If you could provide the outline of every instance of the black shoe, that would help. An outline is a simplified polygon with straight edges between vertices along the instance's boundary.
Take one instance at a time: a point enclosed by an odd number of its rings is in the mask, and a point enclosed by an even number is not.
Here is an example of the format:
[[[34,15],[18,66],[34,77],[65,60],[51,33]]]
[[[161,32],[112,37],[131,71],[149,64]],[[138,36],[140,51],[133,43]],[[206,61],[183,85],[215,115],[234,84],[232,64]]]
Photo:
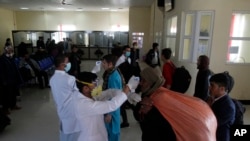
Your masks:
[[[22,109],[22,107],[15,105],[17,106],[12,107],[11,110],[18,110]]]
[[[120,127],[123,128],[129,127],[129,123],[121,123]]]

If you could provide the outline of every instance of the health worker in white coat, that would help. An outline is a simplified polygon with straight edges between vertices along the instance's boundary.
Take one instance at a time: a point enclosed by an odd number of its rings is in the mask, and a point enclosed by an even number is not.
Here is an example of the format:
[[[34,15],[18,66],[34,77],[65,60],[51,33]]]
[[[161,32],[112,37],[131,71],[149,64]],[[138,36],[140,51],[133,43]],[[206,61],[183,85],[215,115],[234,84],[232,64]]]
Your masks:
[[[55,64],[56,70],[50,80],[50,84],[52,92],[53,97],[56,105],[57,111],[60,121],[60,141],[106,141],[108,140],[106,128],[105,129],[103,118],[104,120],[103,114],[109,112],[116,110],[123,102],[127,100],[126,94],[135,89],[139,83],[139,79],[132,77],[131,78],[126,86],[125,86],[123,91],[119,90],[110,89],[102,92],[99,90],[96,90],[96,81],[97,76],[95,74],[88,72],[87,74],[86,72],[80,73],[79,81],[76,81],[75,77],[67,74],[66,72],[70,69],[70,64],[67,56],[62,55],[58,55],[55,59]],[[98,95],[92,92],[101,92],[101,94],[101,95],[95,97],[96,100],[92,99],[92,95]]]
[[[99,98],[99,100],[95,100],[92,95],[99,95],[95,93],[92,92],[96,92],[98,91],[94,90],[98,88],[97,83],[98,83],[96,74],[89,72],[83,72],[79,74],[79,77],[77,81],[77,86],[79,90],[79,92],[75,92],[74,97],[76,116],[81,129],[80,135],[78,139],[78,141],[108,141],[108,137],[104,122],[104,114],[110,112],[114,111],[122,105],[127,99],[127,95],[130,91],[131,89],[135,89],[138,84],[128,85],[124,86],[123,91],[121,90],[110,89],[102,92]],[[99,101],[100,97],[104,97],[109,95],[110,99],[106,97],[104,101]]]
[[[73,100],[73,96],[74,92],[78,92],[78,88],[76,86],[76,81],[75,77],[71,76],[67,72],[70,68],[69,58],[64,55],[58,55],[55,59],[55,65],[56,69],[54,74],[53,75],[50,80],[50,84],[52,93],[55,103],[57,111],[58,116],[60,121],[60,141],[76,141],[78,138],[80,131],[80,127],[77,121],[77,119],[75,115],[75,109]]]

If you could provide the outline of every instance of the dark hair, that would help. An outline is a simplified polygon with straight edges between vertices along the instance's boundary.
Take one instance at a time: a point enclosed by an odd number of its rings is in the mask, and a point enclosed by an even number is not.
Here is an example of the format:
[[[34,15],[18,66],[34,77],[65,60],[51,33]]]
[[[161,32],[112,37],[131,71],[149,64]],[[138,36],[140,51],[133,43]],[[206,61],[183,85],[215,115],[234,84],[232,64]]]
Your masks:
[[[135,46],[133,45],[137,44],[137,42],[133,42],[132,45]]]
[[[111,63],[115,66],[117,60],[117,56],[116,56],[112,54],[107,54],[109,55],[105,55],[103,58],[103,61],[104,59],[107,63]]]
[[[209,61],[210,62],[208,57],[205,55],[201,55],[200,57],[199,55],[200,64],[199,65],[199,69],[207,69],[209,65]]]
[[[59,67],[61,63],[64,63],[65,59],[66,57],[67,59],[67,56],[63,54],[58,54],[55,58],[54,63],[55,67]]]
[[[78,48],[77,45],[73,45],[72,44],[71,49]]]
[[[172,52],[170,48],[164,48],[163,50],[162,48],[162,53],[161,53],[164,57],[166,59],[170,59],[171,57]]]
[[[130,46],[129,45],[125,45],[124,47],[123,45],[123,51],[125,51],[128,47],[130,50]]]
[[[113,55],[117,57],[120,57],[123,53],[123,51],[121,47],[114,47],[116,48],[112,48],[111,53]]]
[[[234,84],[234,78],[230,75],[228,71],[223,72],[224,74],[224,76],[225,74],[228,80],[228,93],[230,93],[233,88]]]
[[[220,73],[212,75],[212,76],[209,81],[212,82],[213,82],[219,85],[220,86],[225,87],[226,91],[229,93],[232,89],[233,86],[230,84],[231,82],[230,78],[229,78],[225,72],[224,73]]]
[[[94,81],[96,81],[97,77],[97,75],[93,73],[89,72],[82,72],[78,75],[77,80],[79,80],[79,81],[75,81],[78,83],[76,83],[77,85],[77,89],[78,87],[79,91],[81,91],[83,86],[87,86],[87,84],[80,83],[83,82],[92,83]],[[82,82],[78,82],[80,81],[81,81]]]
[[[157,48],[159,44],[154,42],[152,45],[153,50],[154,49]]]

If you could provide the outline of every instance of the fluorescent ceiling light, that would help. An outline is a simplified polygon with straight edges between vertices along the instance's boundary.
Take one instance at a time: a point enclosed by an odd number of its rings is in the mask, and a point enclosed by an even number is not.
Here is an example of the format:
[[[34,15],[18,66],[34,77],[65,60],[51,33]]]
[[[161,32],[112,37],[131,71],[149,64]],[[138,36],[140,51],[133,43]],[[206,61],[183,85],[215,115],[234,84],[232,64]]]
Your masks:
[[[21,8],[19,8],[25,10],[30,8],[23,7]]]
[[[109,8],[102,8],[102,10],[109,10]]]
[[[61,10],[65,8],[60,7],[56,9],[58,9]]]

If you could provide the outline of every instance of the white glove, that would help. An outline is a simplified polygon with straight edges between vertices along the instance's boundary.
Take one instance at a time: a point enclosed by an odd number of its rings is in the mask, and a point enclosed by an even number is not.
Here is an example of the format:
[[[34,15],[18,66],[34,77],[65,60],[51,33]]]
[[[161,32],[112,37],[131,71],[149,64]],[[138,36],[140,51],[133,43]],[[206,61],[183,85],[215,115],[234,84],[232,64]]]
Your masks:
[[[138,77],[132,76],[129,80],[127,84],[127,85],[132,93],[133,92],[134,92],[138,85],[140,81],[140,78]]]
[[[101,69],[101,61],[97,61],[95,66],[94,67],[91,72],[94,73],[96,73],[100,71]]]
[[[135,105],[139,102],[141,101],[141,96],[139,94],[135,93],[129,93],[128,95],[127,93],[128,101],[128,102],[134,105]]]

